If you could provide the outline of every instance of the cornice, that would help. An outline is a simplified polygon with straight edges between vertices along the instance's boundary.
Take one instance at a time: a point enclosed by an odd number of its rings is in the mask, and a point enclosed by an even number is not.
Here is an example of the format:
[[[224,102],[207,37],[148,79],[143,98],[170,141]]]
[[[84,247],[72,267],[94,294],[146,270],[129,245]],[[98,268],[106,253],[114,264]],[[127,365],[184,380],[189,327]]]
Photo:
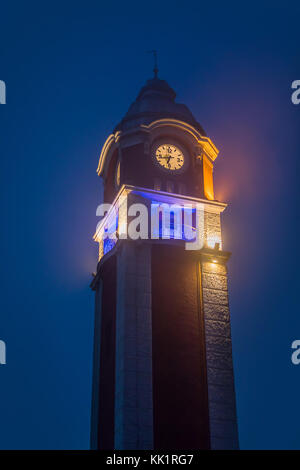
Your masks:
[[[108,136],[102,148],[100,155],[97,169],[97,173],[99,176],[103,176],[105,170],[106,164],[109,160],[113,152],[121,143],[127,137],[139,134],[150,134],[157,129],[167,127],[182,131],[188,134],[194,140],[194,144],[199,147],[199,152],[202,150],[212,162],[217,158],[219,151],[210,138],[204,136],[196,129],[192,125],[176,119],[170,119],[166,118],[164,119],[160,119],[152,122],[148,125],[142,124],[128,131],[118,131]]]

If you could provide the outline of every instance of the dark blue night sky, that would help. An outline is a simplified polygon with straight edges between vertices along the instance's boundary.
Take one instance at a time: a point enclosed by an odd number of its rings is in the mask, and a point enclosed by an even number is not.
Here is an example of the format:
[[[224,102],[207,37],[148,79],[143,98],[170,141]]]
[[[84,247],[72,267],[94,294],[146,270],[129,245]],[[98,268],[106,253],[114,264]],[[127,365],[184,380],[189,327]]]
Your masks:
[[[275,2],[191,2],[64,2],[47,4],[29,2],[1,3],[0,78],[7,84],[7,105],[0,106],[1,204],[1,255],[0,338],[7,343],[7,365],[0,366],[0,448],[5,449],[81,449],[89,446],[93,326],[93,292],[88,288],[97,260],[97,247],[92,238],[97,221],[95,213],[100,191],[96,169],[102,144],[124,114],[146,80],[152,76],[152,59],[145,51],[156,48],[159,52],[159,75],[175,89],[178,101],[187,104],[221,152],[215,167],[216,198],[231,204],[223,215],[224,247],[234,253],[229,265],[233,347],[240,440],[241,449],[300,448],[299,407],[300,367],[291,364],[291,342],[300,338],[299,291],[299,144],[300,107],[291,103],[291,82],[300,78],[299,1],[279,5]]]

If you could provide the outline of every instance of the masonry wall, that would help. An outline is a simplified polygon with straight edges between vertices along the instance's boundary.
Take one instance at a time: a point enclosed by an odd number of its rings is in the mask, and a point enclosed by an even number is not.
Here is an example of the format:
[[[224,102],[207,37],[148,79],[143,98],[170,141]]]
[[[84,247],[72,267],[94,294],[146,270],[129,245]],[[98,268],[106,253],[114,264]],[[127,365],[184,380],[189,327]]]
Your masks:
[[[96,356],[101,351],[100,363],[94,360],[94,381],[99,380],[99,401],[94,409],[99,421],[93,417],[94,446],[98,442],[98,448],[113,449],[233,449],[238,448],[238,439],[232,357],[229,307],[228,302],[227,269],[220,254],[216,253],[217,264],[206,258],[205,251],[189,252],[182,246],[163,243],[124,240],[119,242],[115,253],[105,260],[100,270],[102,281],[102,295],[99,287],[96,294],[96,309],[100,315],[94,326],[102,331],[97,340],[100,344],[95,349]],[[205,212],[205,240],[221,240],[220,214]]]
[[[207,261],[202,261],[201,265],[204,318],[205,328],[206,350],[209,414],[211,449],[238,449],[238,437],[232,356],[229,306],[228,302],[227,269],[225,265],[221,264],[217,264]]]

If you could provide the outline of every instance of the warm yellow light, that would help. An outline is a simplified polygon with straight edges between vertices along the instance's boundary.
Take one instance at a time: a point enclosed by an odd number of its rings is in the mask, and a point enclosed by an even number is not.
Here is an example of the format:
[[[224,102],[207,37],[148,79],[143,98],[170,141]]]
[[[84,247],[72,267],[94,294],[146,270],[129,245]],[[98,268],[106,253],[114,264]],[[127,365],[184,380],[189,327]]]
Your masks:
[[[204,191],[205,197],[209,200],[214,200],[214,196],[213,177],[213,165],[205,155],[203,155],[203,175]]]
[[[216,242],[217,243],[219,244],[219,249],[221,246],[221,237],[217,235],[210,235],[210,233],[207,237],[207,246],[210,248],[215,249]]]
[[[215,259],[212,260],[213,263],[217,263],[217,260]]]

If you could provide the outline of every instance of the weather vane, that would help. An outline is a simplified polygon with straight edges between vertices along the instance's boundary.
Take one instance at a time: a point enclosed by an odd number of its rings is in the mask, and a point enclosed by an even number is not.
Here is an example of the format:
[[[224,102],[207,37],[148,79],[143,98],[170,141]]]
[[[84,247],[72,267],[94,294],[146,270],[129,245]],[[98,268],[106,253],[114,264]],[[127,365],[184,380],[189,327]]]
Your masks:
[[[154,73],[154,77],[157,78],[158,73],[157,60],[157,52],[156,50],[152,50],[147,52],[153,54],[154,60],[154,70],[153,68]]]

